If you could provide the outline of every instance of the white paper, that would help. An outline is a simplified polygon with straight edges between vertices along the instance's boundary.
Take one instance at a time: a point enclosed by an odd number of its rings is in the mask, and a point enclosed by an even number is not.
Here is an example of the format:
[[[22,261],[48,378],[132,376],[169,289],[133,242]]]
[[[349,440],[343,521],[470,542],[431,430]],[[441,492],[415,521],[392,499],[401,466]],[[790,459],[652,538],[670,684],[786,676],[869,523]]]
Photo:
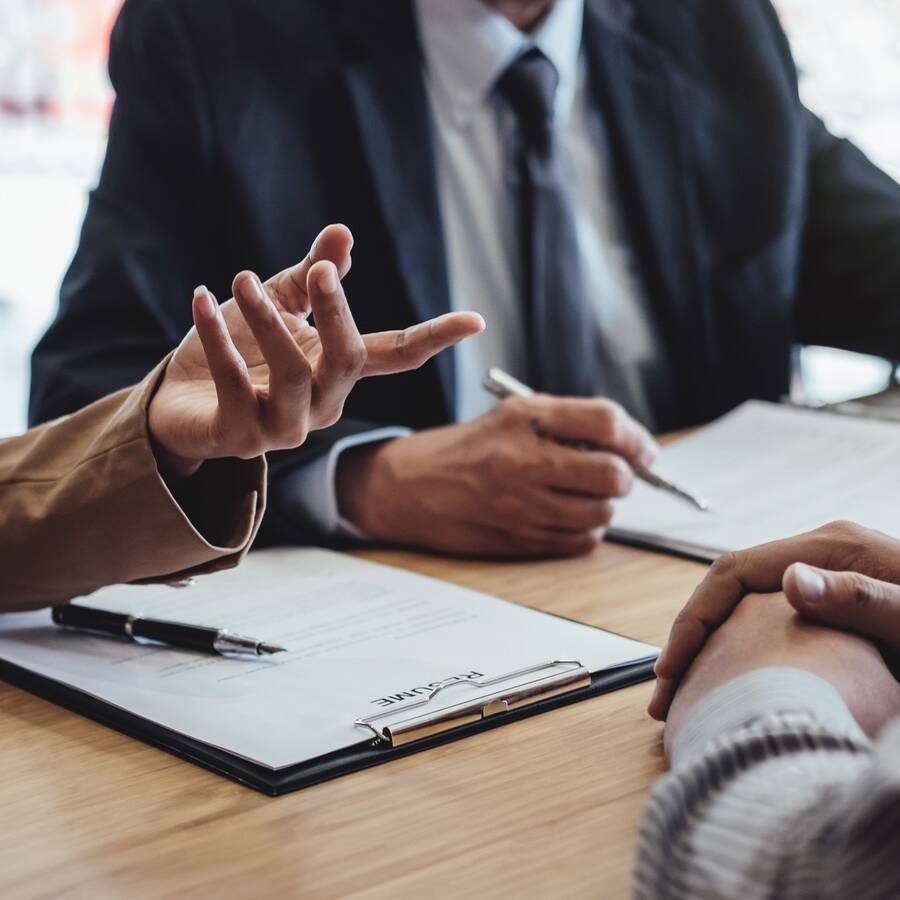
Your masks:
[[[663,449],[654,470],[711,502],[710,512],[703,513],[661,491],[638,482],[631,496],[619,505],[610,534],[714,559],[719,554],[798,534],[837,519],[849,519],[900,538],[900,428],[896,424],[750,401],[706,428]]]
[[[579,660],[593,672],[655,657],[657,648],[425,577],[321,549],[263,551],[251,554],[241,567],[198,579],[193,587],[130,586],[107,588],[82,601],[85,605],[227,629],[284,645],[289,651],[264,660],[226,658],[74,632],[54,626],[47,611],[0,617],[0,657],[106,701],[173,730],[276,770],[371,739],[371,734],[352,724],[354,720],[389,708],[398,711],[420,695],[411,689],[474,671],[492,677],[555,659]],[[445,705],[470,697],[451,690]]]

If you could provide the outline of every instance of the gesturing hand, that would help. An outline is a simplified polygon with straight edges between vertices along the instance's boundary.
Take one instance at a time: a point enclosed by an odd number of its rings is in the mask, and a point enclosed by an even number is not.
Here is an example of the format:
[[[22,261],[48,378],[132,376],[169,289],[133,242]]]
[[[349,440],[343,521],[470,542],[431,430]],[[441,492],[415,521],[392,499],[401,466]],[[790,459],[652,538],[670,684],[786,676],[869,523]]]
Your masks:
[[[885,535],[848,522],[836,522],[802,535],[722,556],[716,561],[675,620],[666,645],[656,665],[657,686],[648,711],[653,718],[665,719],[679,680],[710,637],[748,593],[784,591],[790,603],[805,616],[832,625],[865,634],[889,646],[900,650],[900,549],[900,542]]]
[[[436,353],[483,329],[483,320],[474,313],[451,313],[401,331],[359,335],[339,280],[349,268],[352,237],[344,226],[331,226],[318,237],[308,257],[263,284],[253,272],[241,272],[233,282],[234,299],[220,306],[205,288],[198,288],[193,301],[194,326],[173,355],[149,409],[149,427],[161,464],[178,478],[192,475],[206,459],[226,457],[252,458],[268,451],[299,446],[310,431],[328,426],[340,417],[345,399],[359,378],[416,369]],[[306,320],[311,311],[316,327]]]

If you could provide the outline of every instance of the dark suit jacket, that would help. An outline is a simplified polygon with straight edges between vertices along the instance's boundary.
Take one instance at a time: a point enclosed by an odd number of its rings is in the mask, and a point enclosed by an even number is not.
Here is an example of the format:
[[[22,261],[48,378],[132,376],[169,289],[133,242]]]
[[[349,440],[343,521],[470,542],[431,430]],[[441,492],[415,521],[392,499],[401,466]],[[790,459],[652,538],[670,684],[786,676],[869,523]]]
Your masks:
[[[230,295],[230,277],[243,266],[269,275],[301,258],[324,223],[344,221],[355,233],[354,267],[346,285],[361,330],[396,328],[448,310],[448,283],[422,59],[411,0],[127,0],[113,36],[110,69],[117,96],[102,179],[91,199],[76,257],[64,282],[58,317],[34,353],[31,419],[36,423],[72,410],[114,389],[138,381],[189,327],[192,288],[206,282],[222,299]],[[706,420],[750,397],[775,399],[787,389],[791,344],[799,340],[900,357],[900,188],[848,142],[835,139],[798,100],[796,72],[775,12],[766,0],[586,0],[584,42],[595,98],[607,122],[620,201],[671,363],[672,400],[655,414],[665,430]],[[271,458],[269,539],[302,539],[295,525],[279,517],[278,473],[327,449],[338,436],[388,422],[421,429],[449,421],[453,407],[453,358],[445,353],[418,373],[364,382],[351,394],[342,423],[311,438],[301,450]]]

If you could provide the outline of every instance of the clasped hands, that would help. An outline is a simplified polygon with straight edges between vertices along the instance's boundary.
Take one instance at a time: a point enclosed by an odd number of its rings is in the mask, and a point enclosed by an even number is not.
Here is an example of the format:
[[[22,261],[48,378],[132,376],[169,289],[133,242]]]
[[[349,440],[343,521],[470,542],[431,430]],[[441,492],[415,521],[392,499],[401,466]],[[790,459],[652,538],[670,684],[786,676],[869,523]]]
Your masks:
[[[161,470],[168,477],[188,479],[207,460],[226,457],[252,458],[271,451],[302,445],[309,431],[329,426],[340,417],[346,397],[360,378],[395,373],[417,368],[438,352],[482,330],[485,322],[475,313],[451,313],[399,331],[359,335],[340,282],[351,266],[352,234],[343,226],[331,225],[318,236],[306,258],[263,284],[253,272],[241,272],[233,282],[234,298],[220,306],[205,288],[197,288],[193,302],[194,326],[171,357],[148,411],[149,431]]]
[[[666,645],[656,665],[657,686],[648,711],[656,719],[667,719],[667,744],[671,741],[693,704],[709,691],[744,672],[767,666],[794,666],[808,670],[830,682],[837,689],[863,729],[872,736],[889,720],[900,713],[900,687],[896,678],[900,656],[900,541],[849,522],[836,522],[805,534],[719,557],[674,622]]]

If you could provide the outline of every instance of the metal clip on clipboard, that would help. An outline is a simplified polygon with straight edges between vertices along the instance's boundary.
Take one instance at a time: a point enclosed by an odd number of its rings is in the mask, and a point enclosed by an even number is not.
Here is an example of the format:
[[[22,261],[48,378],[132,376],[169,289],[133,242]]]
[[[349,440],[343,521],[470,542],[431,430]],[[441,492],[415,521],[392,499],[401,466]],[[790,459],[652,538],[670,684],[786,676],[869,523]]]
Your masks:
[[[393,710],[387,710],[355,720],[354,725],[369,729],[379,740],[396,747],[439,733],[510,711],[547,699],[590,686],[591,675],[581,662],[572,660],[555,660],[489,678],[469,678],[453,677],[438,684],[423,698]],[[565,666],[563,671],[543,675],[505,690],[500,689],[479,697],[412,715],[406,714],[431,704],[438,695],[455,688],[490,688],[507,681]],[[400,716],[398,720],[382,727],[375,726],[377,721]]]

